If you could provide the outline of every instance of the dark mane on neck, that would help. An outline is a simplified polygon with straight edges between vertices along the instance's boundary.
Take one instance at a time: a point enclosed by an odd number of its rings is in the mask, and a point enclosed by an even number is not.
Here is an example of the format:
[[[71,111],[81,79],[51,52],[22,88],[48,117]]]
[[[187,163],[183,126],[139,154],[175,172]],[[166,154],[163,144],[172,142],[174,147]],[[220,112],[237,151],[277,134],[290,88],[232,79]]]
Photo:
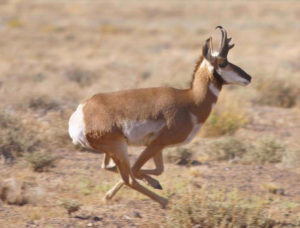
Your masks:
[[[196,73],[198,70],[201,64],[204,59],[205,58],[201,55],[197,62],[195,67],[193,73],[192,79],[190,87],[192,88],[193,87],[193,83],[195,78]]]

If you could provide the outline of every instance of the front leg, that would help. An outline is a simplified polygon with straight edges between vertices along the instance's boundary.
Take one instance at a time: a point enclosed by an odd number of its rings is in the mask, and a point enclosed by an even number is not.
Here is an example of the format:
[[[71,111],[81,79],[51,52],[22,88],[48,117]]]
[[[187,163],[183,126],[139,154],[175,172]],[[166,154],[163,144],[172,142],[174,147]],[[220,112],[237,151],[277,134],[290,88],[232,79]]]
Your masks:
[[[163,171],[164,170],[162,153],[162,147],[154,146],[148,146],[141,154],[137,159],[133,166],[132,167],[132,171],[137,178],[143,180],[148,184],[154,188],[158,189],[162,189],[162,187],[158,181],[150,176],[148,175],[160,175]],[[152,155],[154,160],[155,165],[155,169],[147,169],[141,170],[141,168],[151,157]]]

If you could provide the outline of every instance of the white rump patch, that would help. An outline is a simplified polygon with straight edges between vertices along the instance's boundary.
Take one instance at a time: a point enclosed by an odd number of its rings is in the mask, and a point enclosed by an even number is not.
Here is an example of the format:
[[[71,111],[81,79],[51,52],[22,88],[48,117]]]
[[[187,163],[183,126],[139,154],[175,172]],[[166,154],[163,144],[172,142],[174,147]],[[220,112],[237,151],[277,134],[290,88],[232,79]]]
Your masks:
[[[220,92],[220,90],[212,83],[210,83],[209,86],[210,91],[211,91],[217,98]]]
[[[85,131],[85,127],[83,110],[83,106],[81,103],[77,108],[76,110],[71,116],[69,120],[69,134],[73,141],[73,144],[77,145],[78,144],[82,145],[84,147],[91,148],[86,138]]]
[[[166,125],[165,121],[163,120],[146,120],[144,121],[127,121],[123,123],[123,134],[127,137],[129,145],[133,145],[140,146],[149,144],[152,141],[157,137],[159,133]]]
[[[236,84],[245,86],[245,85],[249,84],[249,82],[248,80],[243,78],[237,73],[231,70],[221,69],[223,68],[218,68],[217,71],[219,75],[223,78],[223,80],[230,84]]]

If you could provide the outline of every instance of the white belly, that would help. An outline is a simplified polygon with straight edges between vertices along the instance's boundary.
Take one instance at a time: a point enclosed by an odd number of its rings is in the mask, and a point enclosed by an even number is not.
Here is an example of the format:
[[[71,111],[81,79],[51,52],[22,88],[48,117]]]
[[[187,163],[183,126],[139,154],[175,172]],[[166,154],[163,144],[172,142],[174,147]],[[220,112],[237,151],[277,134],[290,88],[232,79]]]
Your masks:
[[[91,148],[86,138],[85,131],[85,127],[83,110],[83,106],[81,103],[77,108],[76,110],[71,116],[69,120],[69,134],[72,139],[74,145],[75,143],[75,145],[79,144],[84,147]]]
[[[127,121],[123,123],[123,133],[126,137],[129,145],[134,145],[138,146],[147,145],[157,137],[160,132],[166,125],[165,121],[163,120],[156,120],[158,121],[150,120],[146,120],[144,121]]]

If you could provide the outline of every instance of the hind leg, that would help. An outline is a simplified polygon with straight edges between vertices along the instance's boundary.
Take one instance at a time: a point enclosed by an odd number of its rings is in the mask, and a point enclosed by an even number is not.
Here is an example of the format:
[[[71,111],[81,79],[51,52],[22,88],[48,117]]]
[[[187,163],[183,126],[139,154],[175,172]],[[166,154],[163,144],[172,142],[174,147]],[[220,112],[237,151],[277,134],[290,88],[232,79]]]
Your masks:
[[[113,157],[112,157],[119,170],[122,180],[122,182],[131,188],[149,197],[153,200],[159,203],[162,207],[166,207],[168,200],[158,195],[141,185],[135,178],[131,170],[130,163],[127,151],[127,147],[119,147],[113,149]],[[107,193],[105,198],[107,199],[111,198],[109,196],[111,195],[118,190],[122,184],[120,181],[118,184],[109,191]]]
[[[117,169],[115,164],[111,158],[110,155],[109,155],[105,153],[104,152],[104,157],[101,167],[103,169],[114,172],[117,172]]]

